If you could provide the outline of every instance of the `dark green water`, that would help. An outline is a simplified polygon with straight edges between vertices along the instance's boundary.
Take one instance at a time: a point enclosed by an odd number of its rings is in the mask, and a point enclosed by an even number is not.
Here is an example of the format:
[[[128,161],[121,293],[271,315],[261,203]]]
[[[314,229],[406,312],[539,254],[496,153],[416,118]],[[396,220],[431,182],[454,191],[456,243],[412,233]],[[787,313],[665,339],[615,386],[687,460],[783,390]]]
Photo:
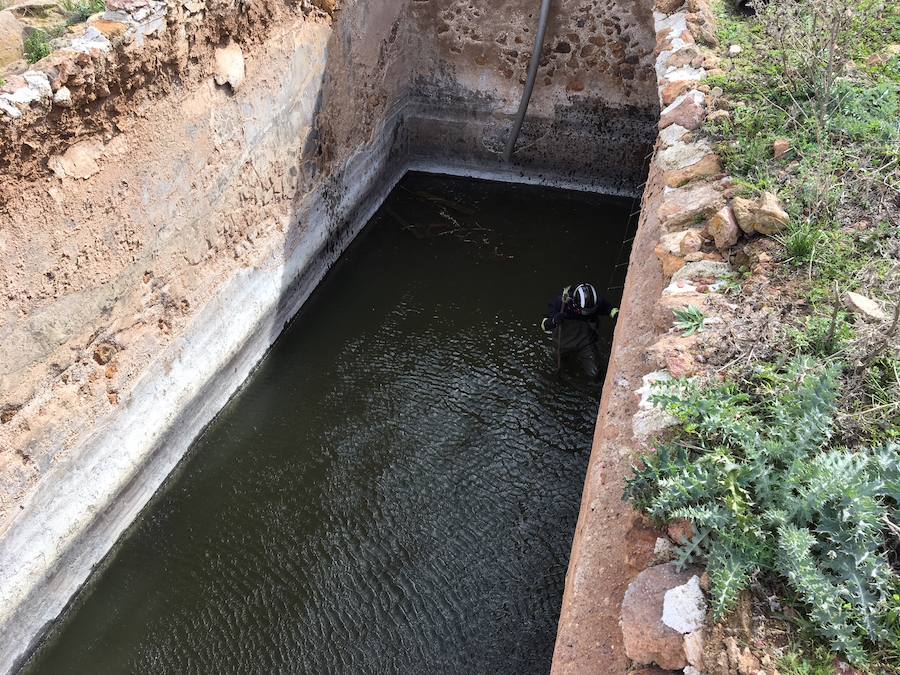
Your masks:
[[[423,175],[409,175],[329,275],[244,386],[211,425],[88,584],[25,670],[30,673],[543,673],[549,669],[568,557],[599,398],[599,386],[571,372],[555,375],[555,354],[537,326],[549,298],[567,283],[589,278],[602,290],[617,259],[631,202],[597,196]]]

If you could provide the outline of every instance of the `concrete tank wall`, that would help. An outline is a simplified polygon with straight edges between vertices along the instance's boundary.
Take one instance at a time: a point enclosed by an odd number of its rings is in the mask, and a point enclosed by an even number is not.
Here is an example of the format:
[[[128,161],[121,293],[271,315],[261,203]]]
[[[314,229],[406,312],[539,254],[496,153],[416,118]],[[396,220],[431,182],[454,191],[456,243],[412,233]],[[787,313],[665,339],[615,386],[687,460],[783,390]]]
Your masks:
[[[352,0],[333,17],[315,8],[257,0],[241,22],[227,16],[236,6],[216,0],[173,6],[151,0],[170,13],[158,31],[90,58],[91,77],[69,78],[77,105],[63,109],[43,98],[0,129],[3,148],[12,148],[0,180],[0,271],[6,293],[0,300],[0,635],[0,673],[10,669],[35,643],[172,469],[194,438],[240,384],[380,201],[409,167],[628,193],[639,192],[657,113],[652,67],[651,19],[641,3],[559,0],[548,35],[544,63],[513,165],[501,164],[499,156],[521,93],[538,3],[440,0]],[[235,91],[212,80],[214,48],[231,40],[243,48],[247,80]],[[167,82],[127,96],[111,94],[105,83],[164,64]],[[47,67],[51,85],[59,88],[62,66]]]

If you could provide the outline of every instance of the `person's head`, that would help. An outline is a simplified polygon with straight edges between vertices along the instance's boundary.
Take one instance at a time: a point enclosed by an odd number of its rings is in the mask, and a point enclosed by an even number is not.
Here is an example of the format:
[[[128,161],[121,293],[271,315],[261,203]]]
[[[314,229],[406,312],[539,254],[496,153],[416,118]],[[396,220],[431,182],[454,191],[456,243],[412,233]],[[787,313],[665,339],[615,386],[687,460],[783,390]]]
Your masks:
[[[599,303],[599,297],[594,287],[588,283],[581,283],[569,291],[566,304],[568,309],[574,313],[581,316],[588,316],[594,314],[597,310]]]

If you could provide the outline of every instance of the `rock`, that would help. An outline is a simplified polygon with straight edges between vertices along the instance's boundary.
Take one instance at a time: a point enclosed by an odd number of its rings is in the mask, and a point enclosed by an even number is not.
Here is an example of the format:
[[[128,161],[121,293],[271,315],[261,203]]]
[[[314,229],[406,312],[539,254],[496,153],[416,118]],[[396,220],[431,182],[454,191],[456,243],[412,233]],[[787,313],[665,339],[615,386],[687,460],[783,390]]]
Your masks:
[[[655,4],[655,10],[665,14],[670,14],[672,13],[684,4],[684,0],[657,0]]]
[[[685,519],[681,519],[670,522],[667,527],[667,534],[672,541],[677,544],[682,544],[691,539],[695,536],[695,531],[691,522]]]
[[[101,342],[95,349],[93,353],[93,357],[96,363],[100,365],[106,365],[111,360],[118,350],[117,346],[110,342]]]
[[[683,669],[683,675],[703,675],[702,671],[699,670],[693,666],[689,665]]]
[[[0,407],[0,424],[8,424],[21,409],[22,406],[18,404],[5,404]]]
[[[673,562],[655,566],[641,572],[631,583],[625,593],[621,608],[621,627],[626,655],[635,662],[646,665],[654,663],[665,669],[682,669],[688,664],[684,651],[684,642],[682,634],[663,623],[662,618],[666,593],[688,582],[696,574],[688,568],[678,573]]]
[[[738,55],[742,52],[742,46],[734,44],[729,46],[728,53],[730,57],[734,57]]]
[[[664,624],[680,633],[685,634],[700,630],[703,626],[706,613],[706,600],[699,584],[699,576],[695,574],[685,583],[666,591],[664,598],[662,620]]]
[[[773,156],[775,159],[779,159],[789,152],[791,145],[789,140],[784,139],[780,139],[773,142]]]
[[[63,86],[56,91],[53,97],[54,104],[63,108],[68,108],[72,107],[71,91],[67,87]]]
[[[24,26],[11,11],[0,11],[0,67],[22,58],[24,43],[23,36]]]
[[[113,40],[124,35],[128,27],[126,24],[120,22],[107,20],[102,18],[98,18],[90,21],[90,26],[94,28],[108,39]]]
[[[696,84],[694,80],[680,80],[678,81],[669,81],[664,84],[660,91],[660,96],[663,106],[668,106]]]
[[[702,279],[719,279],[731,273],[732,269],[728,263],[722,262],[705,261],[689,263],[673,275],[672,279],[672,283]]]
[[[245,77],[245,67],[243,54],[240,47],[237,43],[230,41],[227,45],[216,49],[215,53],[214,74],[214,79],[217,84],[222,85],[228,83],[233,91],[237,90],[243,82]]]
[[[676,552],[674,547],[670,541],[666,538],[658,537],[655,542],[654,549],[654,561],[658,563],[664,563],[674,560],[676,556]]]
[[[685,231],[684,235],[680,241],[680,252],[683,256],[700,251],[703,245],[704,240],[701,228],[692,228]]]
[[[698,129],[702,124],[706,114],[705,95],[699,91],[691,90],[679,96],[660,113],[659,128],[663,129],[672,124],[677,124],[689,130]]]
[[[100,168],[97,162],[103,152],[103,144],[96,140],[90,139],[75,144],[69,147],[64,154],[51,157],[48,162],[48,166],[58,178],[62,178],[67,176],[78,179],[86,179],[98,172]]]
[[[789,217],[782,207],[777,197],[770,192],[763,192],[756,201],[753,201],[738,197],[733,198],[731,205],[739,227],[747,234],[755,232],[766,235],[773,235],[784,229],[789,224]]]
[[[640,440],[648,438],[677,423],[676,418],[653,404],[650,399],[658,383],[672,380],[670,373],[663,371],[654,371],[642,377],[642,386],[634,392],[640,397],[638,405],[638,412],[632,417],[632,431],[635,439]]]
[[[689,633],[684,636],[684,649],[686,658],[689,664],[698,670],[702,672],[704,667],[703,656],[705,644],[705,640],[704,631],[701,629],[696,631]]]
[[[711,153],[706,155],[696,162],[685,167],[676,169],[669,170],[664,173],[664,181],[667,187],[680,187],[688,183],[699,179],[712,177],[721,174],[722,170],[721,164],[718,156]]]
[[[752,200],[740,197],[734,197],[731,202],[731,207],[736,220],[741,230],[747,235],[755,233],[752,222],[752,210],[753,204]]]
[[[853,312],[873,321],[884,321],[888,319],[888,316],[876,301],[855,292],[847,292],[844,299],[847,307]]]
[[[737,668],[739,675],[757,675],[762,669],[762,665],[758,658],[747,648],[745,647],[738,659]]]
[[[768,235],[772,235],[782,230],[788,225],[789,217],[782,207],[777,197],[770,192],[767,191],[762,193],[756,204],[754,216],[754,229],[761,234]]]
[[[718,183],[705,183],[694,186],[675,189],[664,188],[663,201],[659,209],[660,222],[663,228],[670,231],[684,228],[704,220],[713,214],[725,205],[725,200]]]
[[[684,142],[679,140],[666,147],[657,154],[657,161],[660,167],[665,171],[684,169],[697,163],[711,153],[711,147],[706,140],[698,140],[691,142]]]
[[[728,664],[730,664],[731,669],[736,669],[740,660],[740,650],[737,644],[737,640],[732,636],[727,636],[724,641]]]
[[[36,93],[38,98],[48,98],[52,96],[52,90],[48,76],[44,72],[32,70],[29,70],[22,74],[23,79],[25,80],[31,90]]]
[[[672,244],[664,240],[668,235],[664,235],[659,244],[656,246],[654,251],[662,266],[663,275],[670,278],[674,273],[684,266],[685,262],[682,257],[678,248],[678,244]],[[681,233],[672,233],[676,235]]]
[[[729,248],[737,243],[740,234],[740,230],[731,208],[726,205],[712,215],[707,223],[707,230],[714,240],[716,248],[721,250]]]
[[[313,4],[320,9],[329,14],[333,14],[337,8],[338,4],[338,0],[313,0]]]

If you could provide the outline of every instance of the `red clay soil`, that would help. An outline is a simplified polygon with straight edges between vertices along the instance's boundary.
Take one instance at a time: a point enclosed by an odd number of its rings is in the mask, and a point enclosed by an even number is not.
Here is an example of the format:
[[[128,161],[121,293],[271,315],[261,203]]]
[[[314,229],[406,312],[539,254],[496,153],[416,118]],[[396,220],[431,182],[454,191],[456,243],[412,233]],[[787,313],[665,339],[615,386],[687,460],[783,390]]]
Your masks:
[[[641,219],[633,246],[621,310],[615,333],[611,359],[605,382],[569,565],[551,673],[580,675],[626,673],[630,663],[624,652],[619,624],[620,605],[629,581],[650,564],[657,532],[649,527],[622,499],[624,482],[639,446],[632,433],[632,417],[637,410],[638,396],[633,392],[641,386],[641,377],[652,369],[645,356],[647,348],[655,342],[660,331],[654,324],[654,308],[664,286],[662,271],[654,250],[660,235],[657,208],[663,188],[660,172],[652,170],[643,198]]]

